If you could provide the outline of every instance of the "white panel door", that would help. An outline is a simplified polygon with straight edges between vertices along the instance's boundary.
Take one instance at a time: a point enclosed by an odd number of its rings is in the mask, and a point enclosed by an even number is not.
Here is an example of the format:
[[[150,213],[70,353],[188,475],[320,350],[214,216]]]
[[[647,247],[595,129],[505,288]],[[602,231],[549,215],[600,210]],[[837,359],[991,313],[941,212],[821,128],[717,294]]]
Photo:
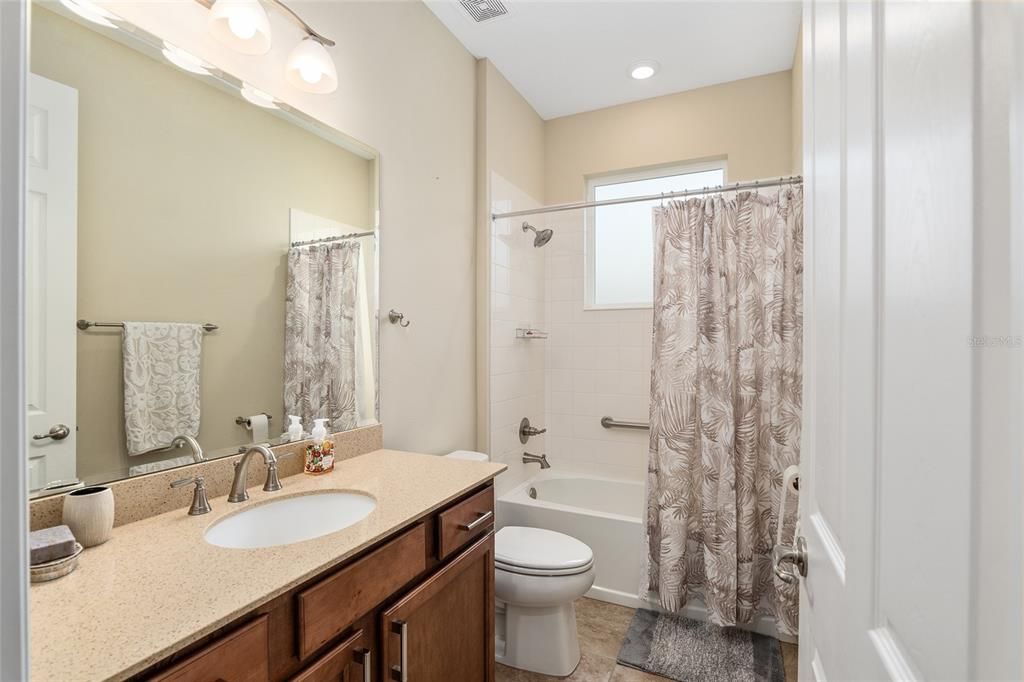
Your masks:
[[[1011,192],[989,192],[990,221],[980,208],[984,189],[1008,176],[1009,96],[1013,37],[994,13],[1010,13],[1007,3],[823,1],[804,5],[805,325],[805,381],[800,530],[807,543],[807,574],[801,586],[800,677],[805,680],[918,680],[1021,679],[1021,625],[1019,451],[1003,449],[1007,443],[1020,444],[1015,420],[983,406],[997,387],[978,368],[1011,370],[1021,351],[1009,287],[985,290],[987,281],[1007,281],[1019,262],[993,242],[1011,244],[1008,221],[994,218],[1011,201]],[[990,401],[1008,414],[1020,414],[1020,387]],[[1016,348],[979,348],[979,339],[997,344],[1018,339]],[[981,488],[981,480],[1013,480],[1018,484]],[[1002,538],[987,547],[985,536]]]
[[[27,164],[26,241],[26,393],[28,404],[28,466],[30,490],[38,490],[56,482],[73,480],[76,476],[76,340],[77,220],[77,90],[31,73],[29,80],[26,142]]]

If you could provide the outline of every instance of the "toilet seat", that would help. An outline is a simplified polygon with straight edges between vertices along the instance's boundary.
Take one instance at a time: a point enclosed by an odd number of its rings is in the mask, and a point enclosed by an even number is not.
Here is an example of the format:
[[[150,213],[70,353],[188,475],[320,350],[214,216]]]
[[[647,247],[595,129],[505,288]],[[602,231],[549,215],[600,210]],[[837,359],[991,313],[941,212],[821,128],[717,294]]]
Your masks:
[[[592,551],[589,546],[573,537],[547,529],[513,526],[507,526],[498,531],[495,540],[495,568],[499,570],[522,575],[559,577],[583,574],[592,568],[594,560]]]

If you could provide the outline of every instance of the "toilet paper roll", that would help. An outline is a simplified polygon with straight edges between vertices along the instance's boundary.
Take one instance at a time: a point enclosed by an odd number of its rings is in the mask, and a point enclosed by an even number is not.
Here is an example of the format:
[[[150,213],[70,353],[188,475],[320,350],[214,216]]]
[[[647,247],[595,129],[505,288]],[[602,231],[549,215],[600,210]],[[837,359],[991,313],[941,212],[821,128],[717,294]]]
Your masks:
[[[252,443],[261,443],[269,441],[269,419],[267,415],[263,414],[256,414],[248,417],[246,427],[251,433],[251,439]]]
[[[795,465],[791,465],[784,470],[783,475],[783,484],[781,492],[777,520],[777,530],[776,545],[783,544],[782,539],[786,516],[788,501],[790,494],[799,502],[799,466]]]

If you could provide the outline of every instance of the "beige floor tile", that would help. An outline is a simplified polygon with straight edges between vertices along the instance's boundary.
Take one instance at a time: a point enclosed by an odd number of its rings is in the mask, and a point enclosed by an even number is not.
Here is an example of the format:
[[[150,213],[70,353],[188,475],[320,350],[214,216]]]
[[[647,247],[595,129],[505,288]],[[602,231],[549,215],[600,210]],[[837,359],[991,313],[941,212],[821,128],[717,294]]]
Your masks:
[[[584,652],[580,662],[575,671],[569,677],[559,677],[549,676],[522,670],[516,670],[500,664],[496,664],[495,682],[550,682],[561,680],[568,682],[607,682],[615,666],[615,660]]]
[[[614,669],[609,682],[665,682],[666,678],[649,673],[624,666],[617,665]]]
[[[798,678],[798,645],[784,642],[780,642],[783,661],[784,673],[786,682],[797,682]]]
[[[629,608],[585,598],[581,598],[575,602],[578,632],[582,651],[592,653],[598,656],[614,659],[617,657],[635,610]]]

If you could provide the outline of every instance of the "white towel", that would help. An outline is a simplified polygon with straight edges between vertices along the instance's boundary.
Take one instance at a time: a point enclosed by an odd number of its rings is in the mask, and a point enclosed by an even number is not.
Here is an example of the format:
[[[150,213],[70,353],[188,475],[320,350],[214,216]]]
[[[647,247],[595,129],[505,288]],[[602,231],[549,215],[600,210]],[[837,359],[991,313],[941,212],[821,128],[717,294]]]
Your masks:
[[[124,322],[123,346],[124,412],[128,455],[138,455],[155,449],[168,447],[177,435],[198,436],[200,423],[200,359],[203,330],[200,324]]]

